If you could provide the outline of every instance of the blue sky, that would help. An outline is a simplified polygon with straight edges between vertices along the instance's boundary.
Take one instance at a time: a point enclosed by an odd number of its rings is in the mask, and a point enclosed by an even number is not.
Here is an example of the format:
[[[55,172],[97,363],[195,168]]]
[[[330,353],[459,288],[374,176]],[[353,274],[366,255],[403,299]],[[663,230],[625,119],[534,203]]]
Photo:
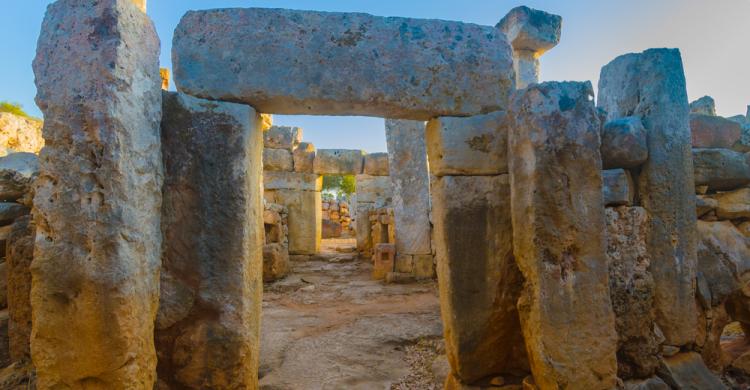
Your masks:
[[[716,98],[718,114],[728,116],[744,113],[750,100],[750,25],[746,20],[750,15],[750,0],[460,0],[159,0],[149,0],[149,13],[155,22],[162,41],[162,66],[170,67],[171,34],[186,10],[231,7],[264,7],[361,12],[384,16],[401,16],[455,20],[494,26],[512,7],[526,5],[564,16],[562,42],[542,58],[542,80],[592,80],[596,86],[600,68],[620,54],[639,51],[653,47],[676,47],[682,49],[691,100],[707,94]],[[0,64],[0,100],[19,102],[32,114],[42,116],[34,102],[35,89],[31,67],[40,26],[48,0],[8,1],[0,15],[0,45],[4,54]],[[386,145],[382,118],[342,117],[275,116],[275,124],[302,126],[305,131],[305,140],[313,143],[319,148],[361,148],[370,152],[385,151]]]

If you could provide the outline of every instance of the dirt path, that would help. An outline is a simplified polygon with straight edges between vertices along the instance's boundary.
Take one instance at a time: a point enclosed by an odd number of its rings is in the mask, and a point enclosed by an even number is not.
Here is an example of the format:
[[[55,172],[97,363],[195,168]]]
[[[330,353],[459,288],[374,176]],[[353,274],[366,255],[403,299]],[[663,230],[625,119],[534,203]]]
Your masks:
[[[352,245],[352,241],[342,241],[324,246],[324,252],[310,261],[292,263],[293,271],[285,280],[266,285],[264,294],[261,351],[260,382],[262,389],[421,389],[440,388],[425,367],[430,365],[436,350],[440,349],[442,333],[436,284],[432,282],[403,285],[388,285],[370,280],[371,267],[368,261],[356,259],[353,254],[340,253],[335,249],[346,250]]]

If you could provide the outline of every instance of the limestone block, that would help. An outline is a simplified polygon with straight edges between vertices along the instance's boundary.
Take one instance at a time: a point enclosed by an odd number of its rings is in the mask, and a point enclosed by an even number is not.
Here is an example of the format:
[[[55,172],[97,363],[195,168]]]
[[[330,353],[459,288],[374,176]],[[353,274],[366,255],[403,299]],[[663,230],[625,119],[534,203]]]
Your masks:
[[[652,311],[654,292],[654,281],[648,270],[651,262],[646,243],[648,224],[647,212],[642,207],[619,207],[605,209],[607,228],[607,257],[609,272],[610,295],[615,316],[615,323],[618,336],[618,377],[624,379],[648,377],[654,374],[659,364],[658,357],[660,349],[660,340],[654,332],[654,316]]]
[[[341,237],[342,231],[342,226],[340,222],[333,221],[328,219],[322,219],[322,238],[325,239],[336,238]]]
[[[313,173],[324,175],[358,175],[362,173],[364,161],[365,152],[361,150],[331,149],[319,149],[315,154]]]
[[[30,211],[28,207],[17,203],[11,202],[0,202],[0,225],[7,225],[12,223],[17,218],[29,214]]]
[[[733,150],[745,153],[750,152],[750,122],[746,122],[741,124],[741,132],[739,141],[734,144],[732,148]]]
[[[263,251],[263,282],[272,282],[284,278],[290,271],[289,255],[288,250],[283,244],[278,243],[264,244]]]
[[[695,186],[706,185],[712,190],[725,191],[735,189],[750,183],[750,164],[744,154],[727,149],[697,149],[692,149],[695,177]]]
[[[264,171],[279,171],[290,172],[294,170],[294,164],[292,154],[289,150],[281,149],[263,148],[263,167]]]
[[[713,307],[720,305],[733,293],[746,289],[745,285],[750,269],[750,241],[729,221],[714,222],[698,221],[697,226],[700,239],[698,246],[698,268],[707,285],[709,294],[708,299],[709,304]],[[750,291],[746,294],[750,297]]]
[[[394,268],[396,249],[395,244],[383,243],[374,245],[373,268],[372,273],[372,280],[384,280],[388,273],[394,272]]]
[[[313,173],[314,163],[316,152],[316,150],[313,144],[305,142],[301,142],[293,151],[294,171],[301,173]]]
[[[395,219],[396,239],[397,252],[403,254],[418,254],[423,255],[432,253],[431,239],[432,231],[429,217],[430,211],[430,185],[425,138],[425,123],[421,121],[399,120],[387,119],[385,122],[390,174],[393,190],[393,206]]]
[[[373,153],[365,155],[364,159],[364,163],[363,174],[374,176],[389,176],[389,158],[388,153]]]
[[[663,358],[661,364],[659,371],[659,377],[674,389],[708,389],[723,390],[727,389],[720,379],[707,368],[703,362],[699,354],[692,352],[676,354],[671,357]]]
[[[129,0],[103,0],[99,1],[59,0],[49,6],[43,23],[33,66],[37,89],[36,101],[46,118],[43,130],[47,145],[40,155],[40,177],[36,183],[34,219],[37,229],[32,270],[33,283],[31,294],[34,321],[31,343],[38,388],[109,388],[152,389],[155,379],[154,321],[159,297],[159,272],[162,238],[160,224],[163,173],[160,147],[161,85],[159,70],[159,40],[151,20]]]
[[[256,388],[259,359],[259,338],[263,264],[263,205],[261,196],[262,148],[261,118],[251,107],[239,104],[202,100],[178,93],[165,93],[162,126],[162,148],[164,155],[165,176],[162,221],[165,245],[161,276],[162,290],[156,336],[159,381],[173,388],[204,388],[221,389]],[[182,313],[182,318],[175,316],[168,323],[163,319],[172,315],[164,309]]]
[[[322,234],[321,197],[321,193],[317,191],[293,190],[281,189],[276,192],[276,202],[287,207],[289,212],[288,219],[288,233],[289,251],[290,255],[311,255],[320,252],[320,247]]]
[[[736,190],[712,195],[711,198],[717,202],[716,208],[716,215],[721,219],[727,219],[750,218],[750,188],[743,188]]]
[[[643,164],[648,159],[648,151],[646,131],[639,117],[626,117],[607,122],[602,129],[602,144],[601,151],[603,166],[606,169],[623,168],[635,168]]]
[[[38,154],[45,143],[42,133],[43,122],[39,120],[20,116],[10,113],[0,112],[0,155],[6,155],[15,152],[25,152]]]
[[[690,113],[693,114],[705,115],[712,116],[716,116],[715,103],[714,99],[710,96],[703,96],[689,104]]]
[[[700,218],[702,216],[714,210],[718,207],[719,203],[718,201],[708,196],[700,195],[696,195],[696,216]]]
[[[497,175],[507,173],[507,114],[504,110],[488,114],[462,118],[458,117],[444,117],[436,118],[428,122],[426,133],[426,139],[429,161],[430,173],[435,176],[480,175]]]
[[[390,176],[382,176],[356,175],[356,190],[358,202],[373,204],[376,208],[383,207],[384,204],[392,204],[393,190]]]
[[[269,171],[263,171],[263,185],[266,190],[277,190],[281,189],[286,190],[296,190],[317,191],[321,191],[322,187],[322,175],[314,174],[291,172]]]
[[[564,82],[532,85],[516,94],[511,109],[515,122],[509,137],[509,156],[514,255],[525,280],[525,287],[518,304],[523,332],[535,381],[540,388],[558,388],[574,382],[578,388],[615,388],[617,364],[615,355],[617,344],[614,316],[610,299],[605,240],[605,223],[604,208],[590,205],[603,205],[600,147],[600,120],[592,101],[593,91],[590,83]]]
[[[14,222],[6,244],[6,257],[7,287],[9,318],[9,344],[11,360],[16,361],[30,358],[30,340],[32,328],[32,311],[30,297],[32,280],[30,267],[32,263],[35,237],[35,228],[28,215],[20,218]]]
[[[690,114],[690,122],[692,137],[692,146],[695,148],[725,148],[729,149],[739,142],[741,137],[741,126],[737,123],[721,117],[698,114]]]
[[[628,171],[621,169],[611,169],[602,171],[603,188],[602,189],[605,206],[625,206],[633,204],[634,192],[634,186],[632,178]]]
[[[608,120],[629,116],[640,116],[647,132],[649,159],[642,166],[637,185],[640,201],[649,214],[648,252],[656,261],[650,266],[656,287],[654,303],[657,323],[664,333],[669,345],[678,346],[691,343],[695,338],[696,320],[697,316],[694,301],[694,286],[696,262],[695,203],[695,184],[692,167],[688,101],[682,62],[679,51],[675,49],[651,49],[642,53],[621,55],[602,69],[599,84],[598,105],[608,113]]]
[[[434,180],[432,189],[437,271],[447,355],[454,374],[464,383],[471,384],[485,377],[518,371],[529,372],[528,362],[516,305],[524,280],[514,261],[510,209],[510,184],[508,175],[495,176],[442,176]]]
[[[459,22],[393,17],[386,18],[359,13],[342,13],[253,8],[188,12],[181,20],[175,33],[173,53],[175,80],[180,90],[199,97],[245,102],[264,112],[280,114],[366,115],[379,117],[424,120],[437,116],[466,116],[494,111],[504,107],[514,87],[511,49],[503,33],[491,27]]]
[[[281,149],[285,149],[292,151],[301,143],[303,136],[303,131],[300,127],[278,126],[272,126],[263,133],[264,148]]]
[[[33,182],[39,174],[39,163],[38,158],[35,154],[23,152],[21,153],[13,153],[4,157],[0,157],[0,201],[16,201],[31,191]]]

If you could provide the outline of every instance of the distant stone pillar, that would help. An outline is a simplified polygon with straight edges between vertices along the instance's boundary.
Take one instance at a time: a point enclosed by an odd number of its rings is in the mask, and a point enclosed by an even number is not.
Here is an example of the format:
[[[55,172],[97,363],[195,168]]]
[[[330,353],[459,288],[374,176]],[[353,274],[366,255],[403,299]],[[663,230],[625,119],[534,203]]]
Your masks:
[[[427,153],[425,139],[425,122],[419,121],[386,119],[385,124],[388,149],[390,175],[393,187],[393,204],[395,220],[397,257],[396,262],[396,271],[410,273],[419,278],[430,278],[434,275],[432,251],[432,229],[430,219],[430,181],[427,162]]]
[[[514,121],[508,141],[514,254],[525,281],[518,308],[531,368],[536,384],[542,389],[563,388],[572,384],[581,389],[607,389],[617,387],[617,336],[609,293],[608,266],[605,251],[605,217],[602,190],[602,164],[600,154],[600,123],[594,103],[591,84],[567,82],[532,85],[514,97],[511,110]]]
[[[516,89],[522,89],[531,84],[539,82],[540,66],[539,59],[544,53],[558,44],[560,40],[562,17],[524,6],[520,6],[513,9],[495,26],[505,33],[513,48],[514,69],[516,73]]]
[[[37,231],[32,272],[31,300],[34,320],[31,343],[32,357],[38,379],[37,388],[104,388],[153,389],[157,361],[154,346],[154,323],[158,302],[162,239],[160,225],[163,171],[160,146],[161,94],[159,70],[159,40],[151,20],[129,0],[102,0],[98,1],[58,0],[47,8],[33,67],[36,77],[37,101],[45,116],[44,133],[46,144],[40,155],[40,176],[37,182],[34,217]]]
[[[165,92],[162,134],[165,171],[164,197],[162,222],[165,242],[161,279],[161,298],[156,325],[156,343],[159,360],[158,377],[160,384],[170,388],[257,389],[262,282],[263,212],[261,187],[262,161],[261,117],[249,106],[231,103],[201,100],[182,94]]]
[[[640,116],[647,133],[648,159],[641,168],[638,187],[642,205],[649,213],[648,252],[652,259],[649,269],[653,277],[655,286],[654,305],[657,324],[664,334],[667,345],[681,346],[693,343],[696,337],[697,311],[695,300],[695,286],[697,261],[695,186],[686,84],[680,52],[675,49],[652,49],[639,54],[628,54],[617,58],[602,69],[599,85],[598,105],[608,113],[608,120],[629,116]]]

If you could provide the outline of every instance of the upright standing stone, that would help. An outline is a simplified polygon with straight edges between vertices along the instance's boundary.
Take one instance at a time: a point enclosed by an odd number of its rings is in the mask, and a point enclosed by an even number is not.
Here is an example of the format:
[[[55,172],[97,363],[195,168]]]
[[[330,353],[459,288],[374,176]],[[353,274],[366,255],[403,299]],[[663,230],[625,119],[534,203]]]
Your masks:
[[[12,226],[6,245],[7,281],[9,320],[9,350],[12,361],[20,361],[30,358],[30,340],[32,328],[32,317],[30,295],[32,282],[30,268],[33,257],[35,234],[35,228],[28,215],[16,220]]]
[[[419,255],[432,253],[431,240],[431,224],[429,219],[430,207],[429,177],[425,139],[425,122],[404,120],[385,120],[388,149],[390,177],[393,187],[393,203],[396,226],[396,245],[398,254]]]
[[[129,0],[58,0],[48,7],[38,44],[34,67],[37,89],[37,103],[45,115],[44,132],[46,146],[40,156],[40,174],[35,195],[37,236],[33,263],[31,300],[34,318],[31,347],[39,388],[108,388],[153,389],[155,377],[154,321],[158,305],[161,246],[161,193],[163,174],[160,146],[161,86],[159,67],[159,41],[152,21]]]
[[[173,50],[175,81],[180,90],[199,97],[245,102],[262,111],[283,114],[365,115],[392,118],[426,120],[439,115],[463,116],[484,113],[504,108],[514,87],[511,49],[502,33],[493,27],[457,22],[393,17],[388,18],[359,13],[338,13],[256,8],[228,9],[188,12],[181,20],[175,32]]]
[[[322,203],[321,192],[296,189],[279,189],[274,191],[269,200],[274,203],[280,204],[288,208],[288,228],[289,254],[294,255],[311,255],[319,252],[322,238]]]
[[[509,156],[514,253],[519,267],[525,278],[525,287],[518,306],[531,368],[536,384],[543,389],[571,388],[592,389],[610,389],[615,387],[617,366],[616,356],[617,338],[609,294],[607,258],[605,252],[605,220],[603,204],[600,147],[600,121],[592,100],[593,91],[590,83],[539,83],[517,93],[511,106],[515,121],[509,136]]]
[[[505,33],[513,48],[513,57],[516,76],[516,88],[522,89],[533,83],[539,83],[539,59],[544,53],[558,44],[560,39],[562,20],[560,16],[522,6],[513,9],[495,26]]]
[[[507,374],[521,374],[529,370],[524,342],[516,306],[524,281],[513,256],[512,231],[510,209],[510,185],[508,175],[495,176],[447,176],[435,178],[433,192],[438,279],[447,355],[454,375],[464,384],[473,384],[483,378]]]
[[[165,244],[161,283],[161,298],[156,337],[159,360],[158,373],[160,384],[168,384],[170,388],[257,389],[257,379],[262,282],[263,214],[261,186],[262,160],[262,134],[259,115],[249,106],[230,103],[207,101],[176,93],[165,93],[162,135],[165,171],[164,200],[162,220]]]
[[[648,251],[652,259],[650,268],[655,284],[654,304],[657,322],[666,337],[666,344],[680,346],[692,343],[695,339],[697,317],[695,303],[696,255],[696,226],[694,177],[691,150],[691,135],[689,123],[689,111],[685,79],[680,52],[675,49],[652,49],[639,54],[628,54],[617,58],[602,69],[599,85],[599,106],[607,112],[609,120],[631,115],[640,116],[648,134],[649,158],[642,167],[639,177],[639,195],[642,205],[649,212]]]

